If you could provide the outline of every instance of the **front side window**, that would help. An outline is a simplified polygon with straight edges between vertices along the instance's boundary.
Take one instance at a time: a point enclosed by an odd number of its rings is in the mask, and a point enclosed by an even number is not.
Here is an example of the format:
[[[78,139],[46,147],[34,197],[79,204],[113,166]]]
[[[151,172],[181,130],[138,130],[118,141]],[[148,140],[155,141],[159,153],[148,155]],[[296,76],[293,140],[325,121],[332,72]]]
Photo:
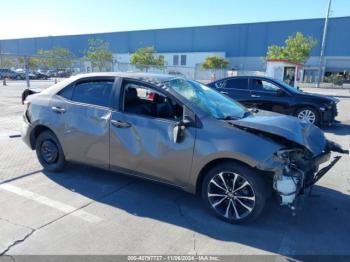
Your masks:
[[[73,93],[72,100],[77,102],[100,106],[106,107],[110,107],[110,98],[113,86],[113,80],[97,80],[93,81],[83,82],[76,84]]]
[[[270,82],[265,81],[260,79],[252,79],[252,89],[255,91],[272,92],[277,92],[280,88],[276,85]]]
[[[218,119],[239,119],[244,117],[248,115],[249,111],[239,103],[200,83],[193,81],[187,80],[180,78],[175,78],[166,83],[169,87],[205,112],[214,117]]]
[[[180,105],[163,94],[147,86],[139,84],[131,83],[127,83],[124,87],[124,112],[133,114],[142,115],[150,117],[167,119],[172,120],[177,120],[182,118],[182,113],[183,109]]]

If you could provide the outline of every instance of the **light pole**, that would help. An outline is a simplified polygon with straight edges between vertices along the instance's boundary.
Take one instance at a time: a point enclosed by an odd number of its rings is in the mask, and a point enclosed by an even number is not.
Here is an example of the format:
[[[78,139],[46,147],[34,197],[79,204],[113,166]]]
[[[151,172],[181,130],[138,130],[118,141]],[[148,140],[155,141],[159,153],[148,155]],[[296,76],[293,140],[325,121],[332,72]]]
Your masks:
[[[328,26],[329,18],[331,10],[331,6],[332,0],[329,0],[328,5],[325,21],[323,33],[321,48],[319,66],[319,73],[316,87],[320,87],[320,84],[322,76],[324,73],[324,55],[327,37]]]
[[[27,88],[28,90],[30,87],[29,71],[29,57],[27,56],[24,57],[25,69],[25,76]]]

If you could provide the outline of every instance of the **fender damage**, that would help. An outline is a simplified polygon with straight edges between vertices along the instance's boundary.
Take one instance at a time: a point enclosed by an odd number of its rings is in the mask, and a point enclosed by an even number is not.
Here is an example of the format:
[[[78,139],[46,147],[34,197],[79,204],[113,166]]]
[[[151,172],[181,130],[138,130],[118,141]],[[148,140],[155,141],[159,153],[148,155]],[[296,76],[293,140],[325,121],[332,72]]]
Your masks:
[[[260,170],[273,172],[273,189],[281,196],[281,205],[288,205],[294,208],[295,201],[299,195],[303,194],[304,190],[314,184],[321,178],[340,160],[341,156],[337,156],[330,162],[331,152],[335,152],[348,155],[350,151],[342,149],[340,145],[326,139],[323,132],[317,127],[311,124],[299,121],[297,118],[283,116],[278,114],[265,111],[259,111],[258,113],[242,119],[229,121],[230,124],[235,127],[265,138],[275,141],[284,146],[284,148],[277,152],[270,158],[255,167]],[[328,165],[319,170],[321,164],[330,161]]]

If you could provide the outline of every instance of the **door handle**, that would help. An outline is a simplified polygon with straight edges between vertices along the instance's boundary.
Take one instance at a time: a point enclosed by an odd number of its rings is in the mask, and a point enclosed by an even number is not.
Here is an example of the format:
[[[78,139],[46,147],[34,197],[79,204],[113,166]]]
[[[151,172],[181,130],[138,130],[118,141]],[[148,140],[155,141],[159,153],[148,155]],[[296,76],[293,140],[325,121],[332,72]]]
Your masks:
[[[111,120],[111,124],[116,127],[119,128],[127,128],[131,127],[131,123],[130,125],[129,123],[117,120]]]
[[[251,95],[251,97],[256,98],[260,98],[262,96],[258,95]]]
[[[229,93],[224,91],[220,91],[221,95],[222,94],[228,95]]]
[[[54,107],[51,107],[52,110],[57,113],[65,113],[66,111],[64,108],[60,107],[52,106]]]

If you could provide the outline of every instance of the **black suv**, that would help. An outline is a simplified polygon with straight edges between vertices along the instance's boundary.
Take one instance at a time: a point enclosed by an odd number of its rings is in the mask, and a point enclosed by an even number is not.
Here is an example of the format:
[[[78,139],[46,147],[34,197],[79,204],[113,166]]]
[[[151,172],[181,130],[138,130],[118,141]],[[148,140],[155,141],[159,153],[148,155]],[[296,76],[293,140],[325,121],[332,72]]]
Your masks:
[[[331,125],[334,121],[337,114],[337,103],[340,101],[335,98],[303,92],[281,81],[265,77],[251,76],[240,76],[238,77],[231,77],[223,79],[210,83],[209,86],[234,99],[251,108],[256,108],[294,116],[319,126],[324,125]]]

